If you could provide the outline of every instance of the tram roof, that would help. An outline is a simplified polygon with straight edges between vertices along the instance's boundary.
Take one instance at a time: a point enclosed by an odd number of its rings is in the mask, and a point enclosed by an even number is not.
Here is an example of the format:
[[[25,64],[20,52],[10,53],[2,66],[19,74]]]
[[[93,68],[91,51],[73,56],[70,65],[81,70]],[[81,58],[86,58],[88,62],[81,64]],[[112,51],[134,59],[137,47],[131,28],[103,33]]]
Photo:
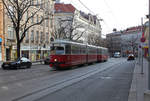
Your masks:
[[[108,48],[103,47],[99,47],[98,45],[98,49],[99,48],[108,50]]]
[[[65,40],[56,40],[53,42],[51,43],[58,43],[67,44],[71,44],[82,45],[86,45],[90,47],[100,48],[103,49],[108,49],[104,47],[97,46],[86,44],[76,42]]]
[[[82,45],[86,45],[86,44],[74,42],[65,40],[56,40],[53,42],[51,43],[56,43],[69,44],[73,44]]]

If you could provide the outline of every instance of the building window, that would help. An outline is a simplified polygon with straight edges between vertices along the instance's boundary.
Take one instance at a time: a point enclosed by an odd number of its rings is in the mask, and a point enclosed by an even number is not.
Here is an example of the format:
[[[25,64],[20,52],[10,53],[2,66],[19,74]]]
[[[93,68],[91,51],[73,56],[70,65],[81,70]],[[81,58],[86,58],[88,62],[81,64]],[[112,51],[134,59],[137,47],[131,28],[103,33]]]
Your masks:
[[[44,40],[43,39],[44,36],[42,31],[41,33],[40,36],[40,41],[42,44]]]
[[[46,36],[46,43],[49,43],[49,33],[47,31]]]
[[[42,0],[41,0],[40,7],[42,9],[43,9],[43,5],[44,7]]]
[[[34,0],[31,0],[31,5],[34,5]]]
[[[39,31],[36,31],[36,43],[40,42],[39,41]]]
[[[8,14],[10,18],[11,15],[11,18],[14,14],[13,11],[14,13],[14,8],[12,6],[8,6],[9,11],[10,9],[10,14]]]
[[[34,31],[32,29],[31,34],[31,42],[34,43]]]
[[[26,21],[28,19],[29,15],[28,11],[27,10],[26,17]]]
[[[32,25],[34,22],[34,17],[32,12],[32,14],[31,17],[32,15],[31,20]]]
[[[39,16],[37,14],[37,24],[39,21]]]
[[[37,6],[39,4],[38,0],[37,1]]]
[[[29,41],[29,34],[27,30],[25,37],[25,42],[28,43]]]
[[[8,39],[14,39],[14,32],[13,28],[9,26],[8,29]]]
[[[40,21],[43,19],[43,16],[41,16]],[[44,24],[43,22],[45,21],[43,21],[41,24],[42,27]]]
[[[47,19],[46,21],[45,24],[46,22],[46,27],[48,27],[49,23],[49,21]]]

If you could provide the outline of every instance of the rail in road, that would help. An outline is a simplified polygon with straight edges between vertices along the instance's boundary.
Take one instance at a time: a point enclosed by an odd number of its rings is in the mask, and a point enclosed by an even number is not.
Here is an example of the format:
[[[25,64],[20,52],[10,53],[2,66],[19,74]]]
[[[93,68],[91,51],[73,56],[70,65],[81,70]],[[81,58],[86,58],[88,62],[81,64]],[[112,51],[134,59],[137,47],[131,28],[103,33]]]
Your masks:
[[[34,72],[25,72],[27,71],[25,70],[21,70],[22,74],[21,73],[16,76],[17,80],[15,81],[10,81],[9,80],[6,82],[5,81],[1,82],[0,83],[1,88],[0,93],[1,93],[0,98],[4,99],[2,100],[5,101],[13,100],[15,101],[19,100],[20,101],[30,101],[35,100],[50,93],[54,92],[67,86],[72,85],[72,84],[80,81],[90,76],[108,69],[112,67],[114,66],[112,65],[118,65],[125,62],[127,60],[123,59],[118,59],[116,62],[116,59],[110,59],[108,62],[104,63],[100,63],[88,66],[81,68],[74,69],[70,70],[62,71],[50,71],[48,67],[45,67],[49,73],[45,75],[44,74],[40,76],[33,76],[32,73]],[[19,75],[23,75],[22,76],[26,74],[27,75],[31,74],[30,75],[28,78],[21,78],[20,79]],[[39,71],[44,72],[40,69],[43,67],[39,67]],[[18,71],[11,71],[15,73]],[[0,79],[3,78],[4,74]],[[8,82],[9,82],[11,84],[8,84]],[[45,72],[46,70],[43,71]],[[30,77],[31,75],[31,78],[29,78]],[[38,69],[37,67],[36,69]],[[34,69],[32,70],[34,71]],[[26,71],[24,72],[22,71]],[[37,73],[36,71],[35,73]]]

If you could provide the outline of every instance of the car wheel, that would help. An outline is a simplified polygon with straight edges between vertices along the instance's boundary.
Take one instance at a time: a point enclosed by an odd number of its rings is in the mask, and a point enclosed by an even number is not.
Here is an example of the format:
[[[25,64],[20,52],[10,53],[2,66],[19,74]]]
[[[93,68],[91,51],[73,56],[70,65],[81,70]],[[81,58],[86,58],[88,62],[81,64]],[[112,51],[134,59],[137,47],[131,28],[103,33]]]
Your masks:
[[[16,66],[12,67],[12,68],[17,70],[18,68],[19,70],[20,66]]]
[[[31,64],[29,64],[25,67],[27,68],[31,68]]]
[[[28,68],[31,68],[31,65],[29,65]]]
[[[4,70],[8,69],[6,67],[2,67],[3,71]]]

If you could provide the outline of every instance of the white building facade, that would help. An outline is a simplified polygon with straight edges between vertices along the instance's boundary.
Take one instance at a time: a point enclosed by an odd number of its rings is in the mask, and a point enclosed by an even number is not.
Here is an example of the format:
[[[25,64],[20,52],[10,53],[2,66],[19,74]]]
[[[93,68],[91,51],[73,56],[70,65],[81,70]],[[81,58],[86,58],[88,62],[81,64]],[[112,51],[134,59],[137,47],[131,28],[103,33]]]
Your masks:
[[[84,13],[85,12],[78,11],[74,6],[70,4],[56,3],[55,6],[55,12],[54,16],[55,26],[58,27],[58,22],[61,18],[61,20],[65,20],[70,19],[69,22],[70,26],[74,29],[72,35],[76,35],[73,38],[73,40],[75,40],[79,38],[78,42],[79,41],[82,42],[87,43],[88,39],[87,39],[89,34],[95,34],[101,36],[101,31],[102,29],[99,21],[97,17],[93,15]],[[64,24],[65,27],[68,23],[67,21],[66,24]],[[69,32],[68,36],[70,34]],[[61,8],[66,8],[64,9]]]

